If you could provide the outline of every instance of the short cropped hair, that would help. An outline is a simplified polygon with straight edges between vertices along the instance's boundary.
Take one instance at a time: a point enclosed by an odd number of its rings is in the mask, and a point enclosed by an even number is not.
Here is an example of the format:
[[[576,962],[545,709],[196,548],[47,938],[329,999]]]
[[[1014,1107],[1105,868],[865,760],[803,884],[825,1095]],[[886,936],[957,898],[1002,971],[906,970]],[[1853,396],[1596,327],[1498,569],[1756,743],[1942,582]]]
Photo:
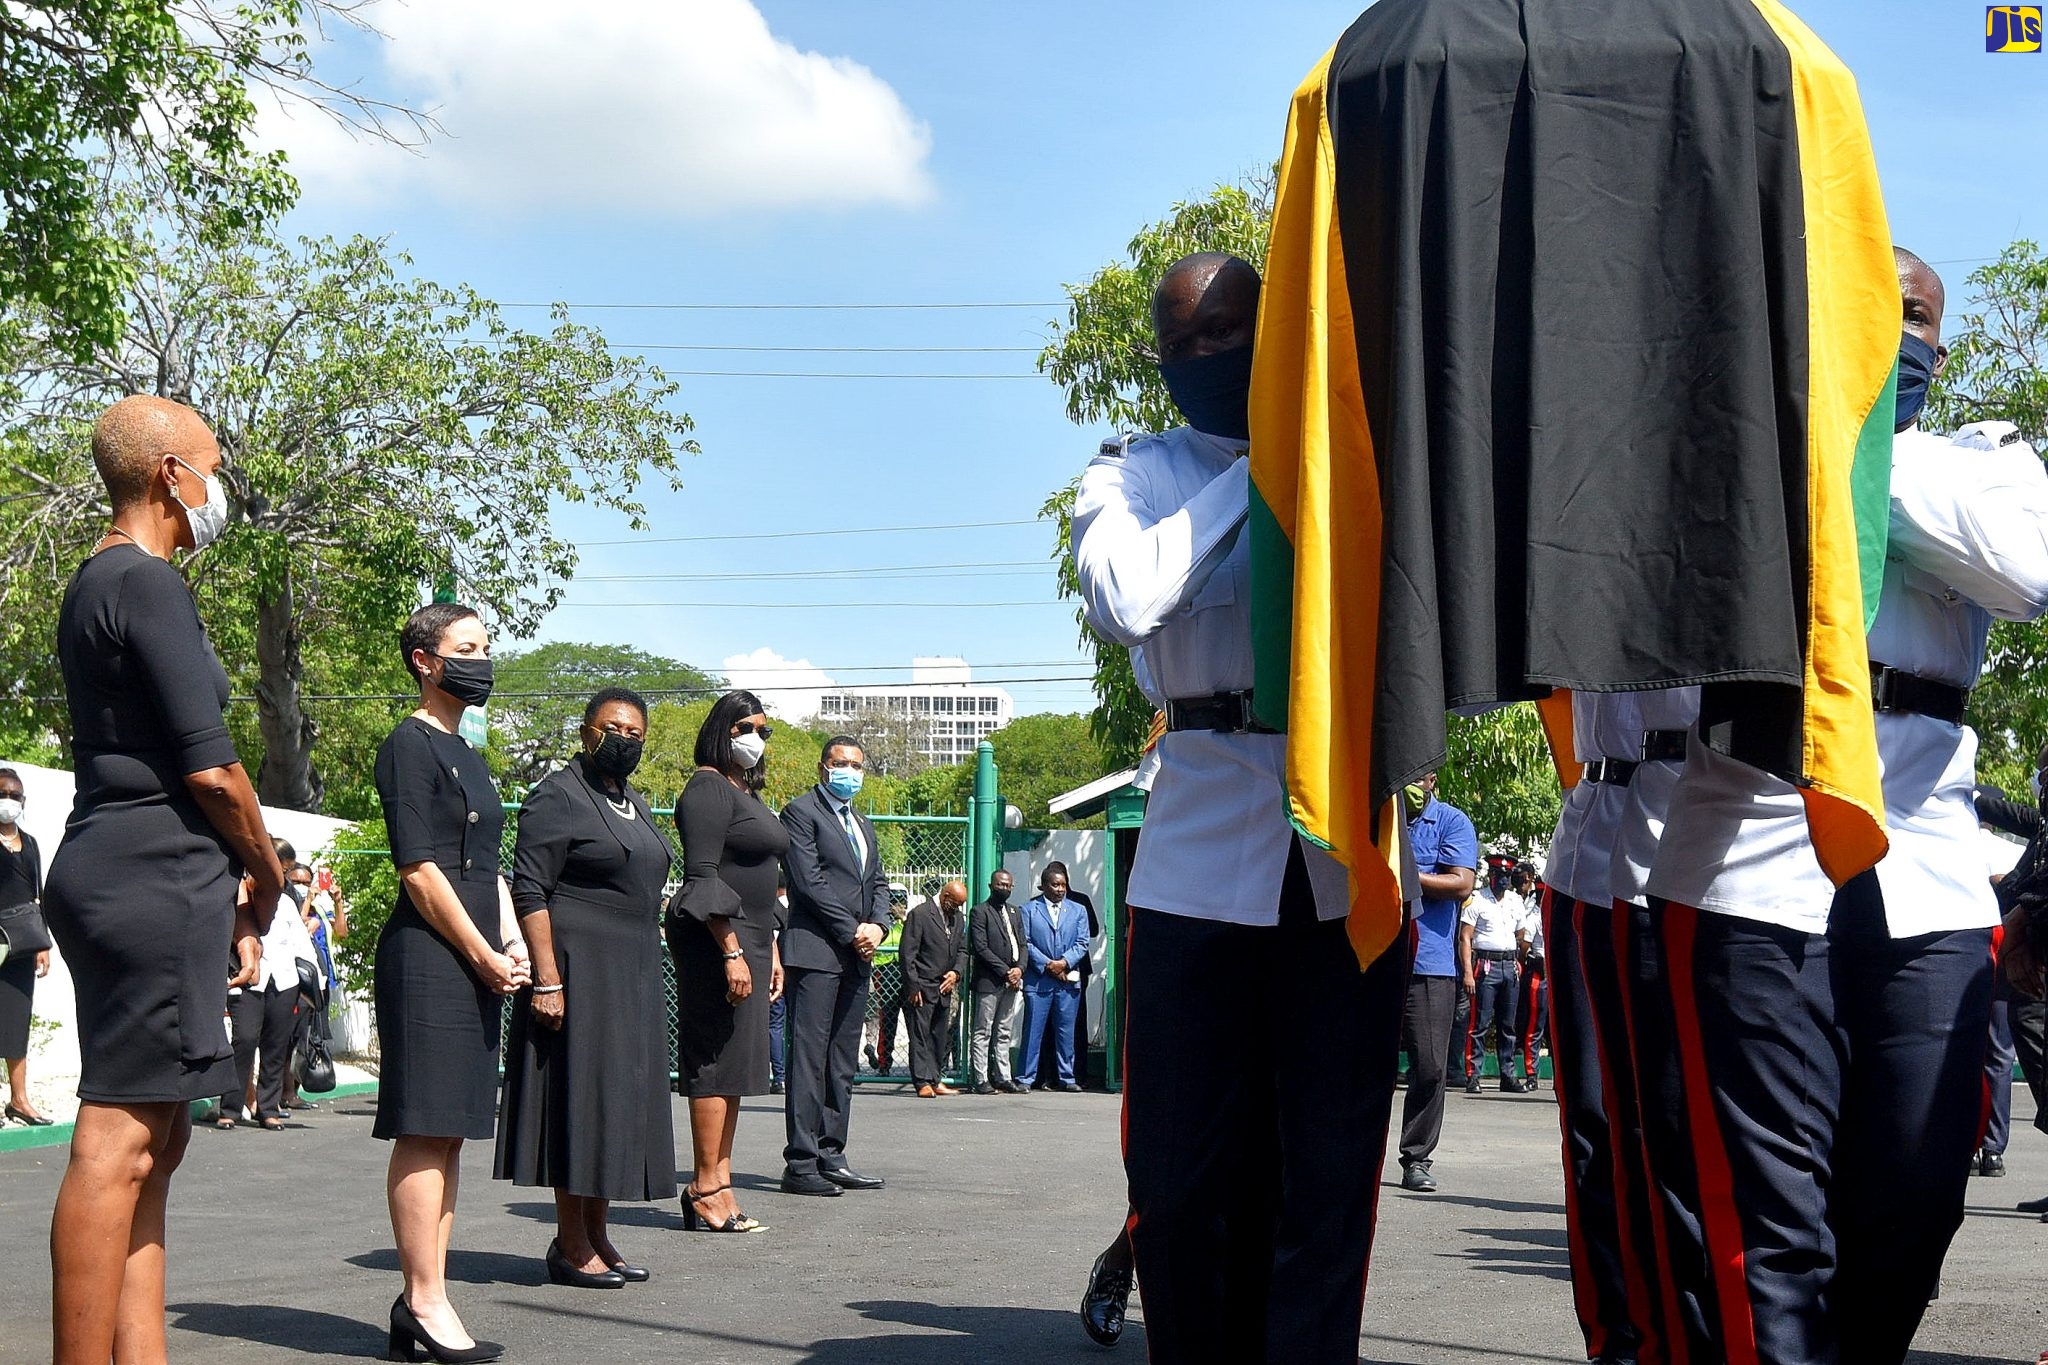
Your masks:
[[[436,602],[420,607],[409,616],[401,629],[399,641],[403,666],[408,675],[419,681],[413,672],[411,656],[415,650],[424,650],[430,654],[437,654],[440,642],[450,627],[461,620],[479,618],[479,612],[465,604]]]
[[[599,711],[605,706],[615,702],[624,702],[639,711],[644,725],[648,717],[648,704],[637,692],[622,686],[610,686],[599,691],[587,703],[583,718],[584,726],[592,725]]]

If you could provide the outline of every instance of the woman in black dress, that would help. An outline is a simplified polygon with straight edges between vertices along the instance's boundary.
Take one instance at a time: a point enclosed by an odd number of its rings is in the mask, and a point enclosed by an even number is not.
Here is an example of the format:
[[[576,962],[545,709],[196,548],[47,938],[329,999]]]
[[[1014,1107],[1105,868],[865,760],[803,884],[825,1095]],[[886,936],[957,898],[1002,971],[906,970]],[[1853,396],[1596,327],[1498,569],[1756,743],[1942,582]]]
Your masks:
[[[229,686],[182,578],[168,561],[179,548],[204,549],[228,519],[218,446],[196,412],[167,400],[133,396],[109,408],[93,428],[92,453],[113,510],[112,527],[70,579],[60,609],[56,639],[71,724],[77,796],[44,888],[44,916],[75,984],[81,1063],[79,1114],[52,1221],[54,1359],[62,1365],[107,1365],[118,1331],[122,1360],[164,1358],[164,1224],[169,1182],[190,1140],[190,1102],[232,1086],[235,1066],[224,1023],[230,945],[240,966],[233,985],[255,979],[259,935],[284,888],[257,801],[222,719]],[[250,871],[257,893],[253,900],[238,897],[238,861]]]
[[[4,1117],[33,1126],[47,1126],[52,1122],[37,1110],[28,1091],[27,1068],[35,982],[49,971],[49,955],[47,950],[10,954],[0,969],[0,1059],[5,1059],[10,1089]],[[25,804],[25,789],[19,775],[11,768],[0,768],[0,910],[38,902],[42,887],[42,860],[37,842],[19,823]]]
[[[464,1140],[494,1135],[502,999],[529,981],[528,956],[499,866],[503,808],[484,761],[456,732],[465,706],[483,704],[492,688],[488,632],[472,608],[438,602],[413,612],[400,633],[401,653],[420,686],[420,706],[387,737],[376,758],[375,777],[402,889],[375,950],[374,1009],[380,1048],[380,1090],[373,1136],[393,1140],[386,1190],[405,1287],[390,1311],[390,1348],[408,1359],[415,1344],[442,1362],[496,1360],[503,1346],[472,1340],[446,1296],[445,1262]]]
[[[677,976],[679,1066],[683,1090],[689,1098],[694,1174],[682,1197],[686,1226],[733,1232],[766,1230],[742,1214],[731,1191],[731,1159],[741,1098],[769,1092],[768,1003],[782,993],[783,972],[775,936],[784,912],[776,897],[780,859],[788,847],[787,831],[759,797],[770,727],[756,696],[740,690],[720,697],[698,732],[694,757],[699,766],[679,799],[676,819],[684,847],[684,883],[669,905],[666,933]]]
[[[662,899],[672,859],[644,798],[626,781],[639,763],[647,726],[646,703],[627,688],[607,688],[587,703],[578,757],[534,787],[521,808],[511,894],[531,951],[533,982],[516,1000],[510,1026],[495,1168],[498,1179],[554,1190],[558,1231],[545,1259],[553,1283],[607,1289],[650,1277],[646,1269],[626,1263],[607,1236],[610,1200],[663,1200],[676,1195],[660,938]]]

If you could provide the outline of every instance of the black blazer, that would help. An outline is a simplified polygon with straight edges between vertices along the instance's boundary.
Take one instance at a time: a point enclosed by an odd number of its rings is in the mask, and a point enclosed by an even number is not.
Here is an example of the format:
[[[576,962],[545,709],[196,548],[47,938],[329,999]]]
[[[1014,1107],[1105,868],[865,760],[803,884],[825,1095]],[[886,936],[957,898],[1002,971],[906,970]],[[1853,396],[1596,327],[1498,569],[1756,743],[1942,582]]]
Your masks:
[[[938,995],[943,976],[950,971],[956,974],[956,990],[965,991],[968,968],[965,921],[957,910],[950,920],[935,901],[928,901],[910,910],[900,942],[899,962],[907,988],[924,992],[928,1001]]]
[[[999,908],[985,902],[972,909],[970,943],[973,962],[972,986],[975,990],[990,991],[1008,989],[1008,969],[1023,966],[1026,943],[1019,906],[1013,901]],[[1012,934],[1007,941],[1001,927],[1007,921]]]
[[[888,884],[880,863],[878,842],[872,823],[857,811],[853,813],[867,849],[866,865],[861,867],[830,802],[815,786],[790,802],[779,815],[791,839],[784,861],[789,902],[788,922],[780,945],[785,966],[827,972],[860,971],[866,966],[852,944],[859,925],[868,922],[886,930],[890,923]]]

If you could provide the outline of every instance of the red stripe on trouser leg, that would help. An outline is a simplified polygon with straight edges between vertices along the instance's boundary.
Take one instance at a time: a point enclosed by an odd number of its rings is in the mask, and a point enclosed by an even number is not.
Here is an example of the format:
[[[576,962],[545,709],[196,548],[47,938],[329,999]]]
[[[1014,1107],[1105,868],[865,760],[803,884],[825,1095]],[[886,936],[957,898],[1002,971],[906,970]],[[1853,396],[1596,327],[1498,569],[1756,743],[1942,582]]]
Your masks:
[[[1588,1354],[1597,1357],[1607,1353],[1606,1325],[1601,1321],[1590,1256],[1584,1240],[1577,1182],[1573,1176],[1570,1097],[1574,1095],[1581,1058],[1569,1056],[1571,1048],[1560,1049],[1554,1036],[1551,1053],[1554,1089],[1559,1092],[1558,1109],[1560,1129],[1568,1245],[1568,1260],[1575,1313],[1588,1343]],[[1557,904],[1554,890],[1545,886],[1543,911],[1546,946],[1560,942],[1553,926]],[[1567,897],[1574,928],[1568,938],[1575,953],[1578,945],[1581,902]],[[1578,969],[1583,982],[1583,960]]]
[[[1538,1073],[1539,1038],[1537,1024],[1543,976],[1525,966],[1523,975],[1524,993],[1522,1020],[1524,1075],[1534,1083]]]
[[[1676,1032],[1702,1226],[1728,1365],[1759,1365],[1748,1289],[1743,1235],[1730,1163],[1715,1108],[1701,1032],[1695,981],[1695,938],[1700,910],[1669,903],[1663,923]]]
[[[1652,1361],[1664,1361],[1661,1330],[1650,1308],[1652,1292],[1634,1252],[1640,1244],[1630,1193],[1636,1184],[1630,1177],[1623,1154],[1625,1125],[1617,1121],[1616,1110],[1624,1095],[1632,1095],[1635,1091],[1622,1089],[1623,1072],[1617,1064],[1621,1059],[1609,1057],[1605,1047],[1596,1048],[1606,1110],[1611,1178],[1613,1182],[1617,1238],[1622,1250],[1622,1265],[1630,1319],[1639,1333],[1638,1355]],[[1612,905],[1593,907],[1581,902],[1576,922],[1579,926],[1577,946],[1582,980],[1587,981],[1589,1005],[1593,995],[1593,969],[1586,959],[1584,927],[1587,911],[1607,916],[1610,953],[1614,949],[1616,917]],[[1618,970],[1618,954],[1615,961],[1602,965],[1609,974]],[[1596,1040],[1602,1036],[1595,1009],[1594,1030]]]
[[[1663,1328],[1661,1340],[1668,1365],[1690,1365],[1689,1347],[1681,1322],[1675,1277],[1671,1263],[1664,1205],[1647,1141],[1637,1142],[1643,1174],[1642,1206],[1647,1209]],[[1632,1090],[1639,1106],[1644,1103],[1645,1088],[1641,1079],[1645,1071],[1638,1056],[1633,983],[1628,964],[1635,944],[1626,924],[1633,919],[1633,907],[1618,899],[1614,904],[1615,923],[1621,936],[1616,964],[1620,979],[1622,1010],[1629,1051],[1626,1061],[1630,1074]],[[1617,1190],[1618,1203],[1626,1195]]]
[[[1479,1015],[1479,984],[1475,969],[1473,989],[1468,992],[1468,1013],[1464,1028],[1465,1044],[1463,1049],[1464,1075],[1468,1080],[1480,1074],[1484,1062],[1483,1039],[1475,1037]]]
[[[1981,1150],[1987,1135],[1994,1108],[1994,1090],[1992,1078],[1987,1067],[1983,1080],[1979,1116],[1976,1131],[1976,1147]],[[2002,925],[1994,928],[1990,948],[1993,970],[1994,984],[2000,971],[1999,958],[2003,932]]]

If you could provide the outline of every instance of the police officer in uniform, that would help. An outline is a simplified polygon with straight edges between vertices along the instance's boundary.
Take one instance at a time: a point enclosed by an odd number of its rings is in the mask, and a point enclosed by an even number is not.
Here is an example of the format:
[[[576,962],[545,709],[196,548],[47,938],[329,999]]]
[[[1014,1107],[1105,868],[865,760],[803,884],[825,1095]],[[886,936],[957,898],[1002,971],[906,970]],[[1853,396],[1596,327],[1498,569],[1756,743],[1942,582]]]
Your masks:
[[[1161,376],[1189,425],[1106,445],[1081,478],[1071,524],[1074,561],[1089,624],[1137,654],[1169,720],[1127,899],[1131,903],[1125,1103],[1131,1234],[1151,1360],[1354,1364],[1394,1073],[1404,970],[1398,951],[1361,965],[1346,937],[1347,873],[1330,856],[1297,838],[1283,815],[1285,735],[1261,730],[1253,718],[1247,583],[1248,395],[1260,278],[1247,262],[1205,252],[1174,263],[1152,300]]]
[[[1981,1047],[1953,1043],[1986,1036],[1990,993],[1989,940],[1998,915],[1975,848],[1974,735],[1961,721],[1994,617],[2029,621],[2048,611],[2048,473],[2010,424],[1981,422],[1944,440],[1916,429],[1927,386],[1940,367],[1941,283],[1920,260],[1899,252],[1904,321],[1883,597],[1868,642],[1891,850],[1875,869],[1834,890],[1816,862],[1799,793],[1786,782],[1693,740],[1648,885],[1666,903],[1661,920],[1704,1236],[1715,1281],[1699,1289],[1730,1358],[1895,1365],[1904,1359],[1960,1219],[1982,1092]]]

